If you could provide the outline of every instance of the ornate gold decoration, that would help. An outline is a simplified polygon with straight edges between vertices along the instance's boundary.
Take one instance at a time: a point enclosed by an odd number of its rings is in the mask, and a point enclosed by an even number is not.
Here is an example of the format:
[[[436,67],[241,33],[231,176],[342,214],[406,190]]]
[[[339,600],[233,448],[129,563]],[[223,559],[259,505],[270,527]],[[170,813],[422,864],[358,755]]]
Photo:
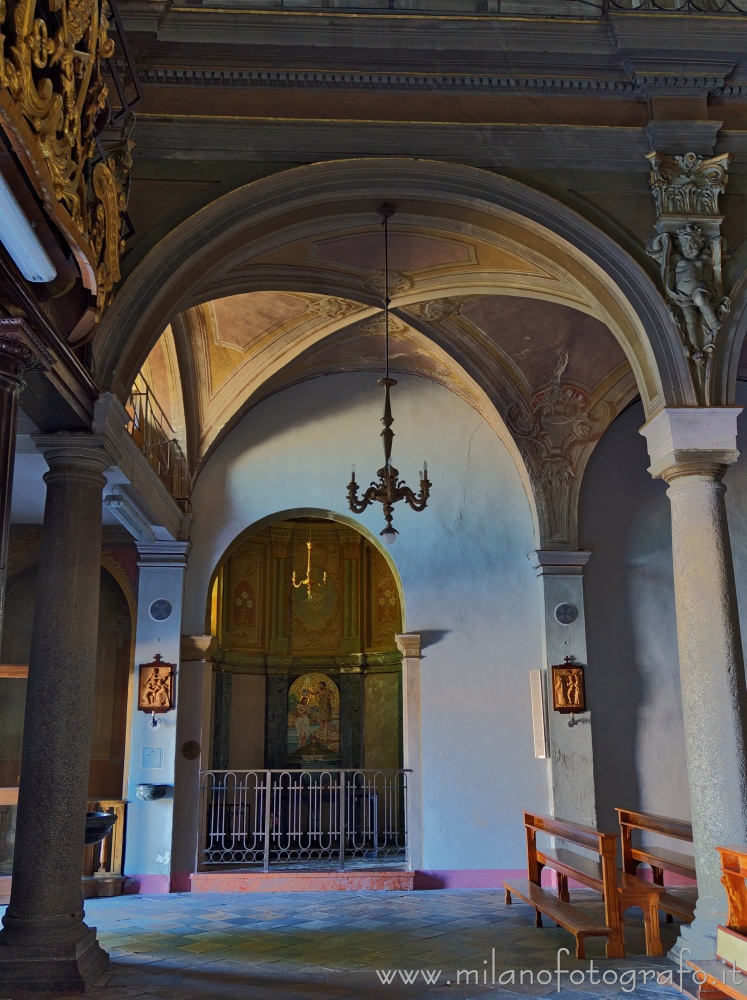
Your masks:
[[[108,37],[108,23],[99,0],[0,0],[0,123],[8,135],[50,217],[55,222],[76,256],[85,285],[96,298],[96,320],[100,319],[119,277],[119,260],[122,250],[120,234],[130,170],[132,142],[126,141],[94,167],[97,150],[95,140],[106,116],[108,91],[101,74],[101,60],[112,57],[115,43]]]

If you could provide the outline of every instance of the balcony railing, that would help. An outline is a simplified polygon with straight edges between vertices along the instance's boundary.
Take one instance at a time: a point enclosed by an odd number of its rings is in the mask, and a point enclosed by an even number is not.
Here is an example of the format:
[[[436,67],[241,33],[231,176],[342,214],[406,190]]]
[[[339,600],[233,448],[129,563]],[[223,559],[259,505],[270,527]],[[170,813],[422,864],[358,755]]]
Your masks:
[[[406,820],[407,770],[260,770],[252,771],[214,770],[201,772],[201,808],[199,866],[202,871],[223,867],[255,868],[266,871],[279,868],[328,869],[342,870],[351,865],[359,868],[404,867],[408,861]]]
[[[129,418],[127,430],[174,499],[185,502],[189,496],[189,480],[188,463],[169,420],[150,387],[142,375],[138,375],[131,391],[127,406]]]
[[[539,0],[535,2],[531,0],[203,0],[203,5],[217,4],[223,7],[242,7],[256,10],[321,11],[332,13],[426,14],[436,16],[457,15],[564,17],[598,19],[620,12],[651,12],[747,15],[747,0]]]

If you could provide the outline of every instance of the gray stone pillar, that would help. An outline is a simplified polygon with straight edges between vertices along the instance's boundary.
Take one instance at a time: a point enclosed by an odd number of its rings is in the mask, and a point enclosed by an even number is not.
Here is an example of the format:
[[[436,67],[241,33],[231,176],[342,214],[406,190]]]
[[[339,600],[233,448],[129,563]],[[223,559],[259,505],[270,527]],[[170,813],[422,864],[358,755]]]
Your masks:
[[[739,408],[704,408],[663,410],[641,430],[648,442],[652,475],[666,480],[671,504],[675,599],[685,734],[699,896],[694,923],[684,926],[673,953],[689,958],[714,958],[716,926],[726,921],[727,901],[721,881],[716,845],[747,842],[747,697],[734,576],[722,478],[728,466],[736,460],[736,419]]]
[[[407,818],[409,866],[413,871],[423,868],[424,836],[423,819],[422,738],[422,718],[420,677],[421,661],[421,636],[417,633],[406,633],[394,636],[397,646],[403,656],[402,668],[403,716],[403,767],[412,771],[408,775]]]
[[[591,555],[588,551],[562,550],[538,550],[529,557],[540,581],[543,626],[542,637],[544,668],[548,675],[552,665],[562,664],[568,655],[573,663],[586,666],[586,635],[583,596],[583,571]],[[550,810],[554,816],[594,826],[596,822],[596,809],[593,761],[591,714],[586,712],[575,718],[576,725],[569,727],[567,715],[552,710],[551,679],[546,677],[548,725],[550,752],[549,785]]]
[[[6,990],[13,985],[36,991],[84,990],[106,969],[108,957],[96,940],[95,930],[84,924],[81,885],[97,644],[100,577],[103,472],[110,460],[98,436],[63,434],[36,439],[49,465],[42,546],[38,574],[27,689],[11,900],[0,933],[0,979]]]

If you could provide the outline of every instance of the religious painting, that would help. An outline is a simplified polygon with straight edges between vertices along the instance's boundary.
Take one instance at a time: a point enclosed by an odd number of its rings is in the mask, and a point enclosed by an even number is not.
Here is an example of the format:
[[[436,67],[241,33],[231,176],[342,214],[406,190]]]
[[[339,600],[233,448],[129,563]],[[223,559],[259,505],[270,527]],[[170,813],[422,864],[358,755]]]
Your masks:
[[[328,675],[318,672],[309,672],[299,677],[291,684],[288,694],[287,737],[287,755],[290,760],[297,761],[299,767],[312,763],[332,763],[339,760],[340,750],[340,699],[338,686]]]
[[[582,713],[586,711],[585,689],[583,667],[567,663],[552,666],[553,710],[563,713]]]
[[[161,659],[160,654],[156,654],[152,663],[140,665],[138,692],[138,709],[142,711],[160,713],[172,710],[174,706],[173,692],[175,668],[173,664],[164,663]]]

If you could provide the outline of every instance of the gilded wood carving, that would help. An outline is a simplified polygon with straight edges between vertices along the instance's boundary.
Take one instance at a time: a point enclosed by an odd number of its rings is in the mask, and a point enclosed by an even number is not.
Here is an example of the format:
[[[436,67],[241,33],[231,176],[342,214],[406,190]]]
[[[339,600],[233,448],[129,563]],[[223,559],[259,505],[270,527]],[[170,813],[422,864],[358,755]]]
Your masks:
[[[131,168],[131,141],[122,142],[105,160],[95,163],[97,152],[95,138],[107,120],[108,91],[101,74],[101,59],[109,59],[115,52],[100,0],[0,0],[0,123],[8,135],[51,219],[56,223],[76,257],[85,285],[96,298],[95,319],[100,319],[120,275],[122,217],[126,207],[126,190]]]

